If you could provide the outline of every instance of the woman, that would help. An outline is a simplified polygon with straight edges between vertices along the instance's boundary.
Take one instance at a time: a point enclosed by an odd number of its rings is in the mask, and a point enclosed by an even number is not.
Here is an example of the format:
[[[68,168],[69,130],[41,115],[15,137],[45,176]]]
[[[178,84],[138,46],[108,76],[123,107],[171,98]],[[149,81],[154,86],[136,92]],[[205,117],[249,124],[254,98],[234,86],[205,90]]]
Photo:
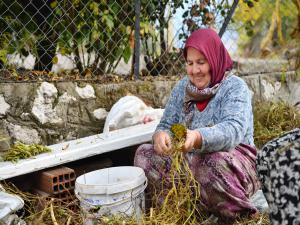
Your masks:
[[[220,216],[234,218],[242,214],[256,213],[256,208],[249,202],[249,197],[255,193],[259,186],[255,168],[256,151],[253,141],[253,119],[251,103],[251,95],[245,82],[230,72],[233,63],[219,36],[212,29],[201,29],[192,33],[186,42],[184,50],[186,65],[187,76],[180,80],[173,89],[162,118],[153,136],[153,145],[145,144],[138,148],[135,158],[135,165],[143,168],[150,183],[158,183],[167,175],[171,162],[171,158],[165,154],[171,149],[170,129],[171,125],[177,123],[184,123],[188,128],[186,141],[182,150],[186,153],[190,168],[200,185],[201,193],[200,202],[211,212]]]
[[[272,225],[289,225],[300,224],[300,128],[297,128],[269,142],[259,152],[257,160],[257,169],[262,185],[262,189],[269,205],[270,220]]]

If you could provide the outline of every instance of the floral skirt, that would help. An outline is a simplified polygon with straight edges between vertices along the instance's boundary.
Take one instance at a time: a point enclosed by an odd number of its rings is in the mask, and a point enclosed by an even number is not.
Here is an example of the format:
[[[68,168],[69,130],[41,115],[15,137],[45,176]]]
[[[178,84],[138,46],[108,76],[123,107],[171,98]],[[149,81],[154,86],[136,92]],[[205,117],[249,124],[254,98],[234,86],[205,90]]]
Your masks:
[[[243,214],[257,213],[257,210],[249,199],[259,188],[260,186],[256,173],[255,165],[256,155],[256,149],[247,145],[242,144],[229,151],[216,152],[207,154],[192,153],[188,153],[184,156],[188,161],[189,166],[195,178],[198,182],[200,186],[200,199],[201,204],[208,211],[216,215],[228,218],[235,218]],[[137,149],[134,162],[135,166],[143,168],[150,184],[154,185],[156,188],[161,186],[162,181],[168,176],[171,167],[172,157],[158,155],[154,150],[153,145],[149,144],[143,144]],[[165,189],[169,186],[165,184]]]
[[[297,128],[267,143],[258,154],[257,163],[257,168],[263,191],[269,205],[271,225],[289,225],[300,224],[300,128]]]

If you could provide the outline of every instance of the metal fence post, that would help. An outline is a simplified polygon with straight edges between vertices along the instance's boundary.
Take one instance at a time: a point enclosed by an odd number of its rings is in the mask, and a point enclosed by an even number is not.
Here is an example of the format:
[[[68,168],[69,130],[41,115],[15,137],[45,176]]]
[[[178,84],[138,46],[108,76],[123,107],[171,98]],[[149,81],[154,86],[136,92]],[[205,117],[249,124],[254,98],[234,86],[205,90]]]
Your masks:
[[[135,59],[134,66],[134,76],[135,80],[139,79],[139,75],[140,57],[140,10],[141,6],[140,4],[140,0],[135,0],[135,33],[134,50],[134,61]]]
[[[223,35],[226,30],[227,27],[230,21],[231,20],[235,10],[239,2],[239,0],[234,0],[234,1],[225,19],[219,32],[219,35],[221,39]]]

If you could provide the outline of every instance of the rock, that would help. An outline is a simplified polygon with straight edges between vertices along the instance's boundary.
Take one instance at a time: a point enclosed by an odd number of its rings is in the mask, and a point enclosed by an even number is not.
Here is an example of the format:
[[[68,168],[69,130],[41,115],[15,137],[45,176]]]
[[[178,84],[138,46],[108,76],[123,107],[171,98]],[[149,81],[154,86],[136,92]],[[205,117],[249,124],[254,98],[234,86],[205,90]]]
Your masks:
[[[108,113],[104,108],[100,108],[93,111],[93,113],[94,117],[98,120],[103,120],[107,117]]]
[[[20,116],[20,117],[22,120],[23,121],[30,121],[31,120],[30,113],[22,113]]]
[[[76,131],[73,130],[71,131],[66,135],[65,139],[66,141],[73,140],[77,139],[78,138],[77,135]]]
[[[43,82],[40,87],[37,91],[37,96],[34,101],[32,109],[32,113],[35,117],[41,124],[45,124],[47,123],[55,125],[61,125],[63,124],[63,120],[58,116],[56,110],[53,106],[54,101],[57,97],[57,91],[56,87],[52,84],[45,82]]]
[[[170,92],[171,94],[172,89],[176,82],[172,81],[173,82],[161,81],[155,81],[154,83],[155,87],[153,95],[154,95],[154,102],[157,107],[159,107],[164,108],[169,98]]]
[[[261,83],[262,87],[262,90],[263,96],[266,100],[270,100],[275,97],[274,96],[279,90],[281,86],[281,83],[277,81],[274,84],[274,85],[270,82],[266,81],[268,80],[262,79]]]
[[[4,95],[0,95],[0,118],[3,118],[6,114],[9,109],[10,109],[10,105],[7,103],[6,102],[3,96]]]
[[[41,143],[41,139],[37,130],[28,128],[28,127],[17,125],[10,123],[6,123],[7,129],[9,133],[12,138],[25,144],[37,144]]]
[[[59,103],[65,103],[70,104],[76,102],[77,100],[75,97],[70,95],[66,92],[64,92],[64,94],[59,97]]]
[[[9,150],[10,146],[10,144],[11,138],[4,132],[0,130],[0,152],[4,152],[8,150]]]
[[[45,104],[48,104],[53,103],[54,100],[57,96],[57,91],[56,87],[52,84],[47,82],[43,82],[40,87],[37,91],[38,93],[38,97],[43,97],[39,99]]]
[[[95,93],[95,91],[93,87],[92,86],[88,84],[89,85],[87,85],[83,88],[81,88],[77,86],[76,87],[75,89],[76,91],[80,97],[81,98],[83,99],[87,99],[96,98]]]
[[[69,109],[68,111],[70,105],[74,105],[77,101],[78,100],[74,97],[70,95],[66,92],[64,92],[64,94],[59,97],[57,104],[54,109],[56,113],[57,117],[62,119],[64,124],[66,124],[68,119],[67,120],[68,114]]]
[[[236,62],[236,68],[235,68],[238,74],[246,75],[260,73],[268,73],[275,72],[290,71],[294,70],[293,66],[289,64],[290,63],[286,60],[280,59],[275,60],[273,59],[266,59],[246,58],[239,58]]]

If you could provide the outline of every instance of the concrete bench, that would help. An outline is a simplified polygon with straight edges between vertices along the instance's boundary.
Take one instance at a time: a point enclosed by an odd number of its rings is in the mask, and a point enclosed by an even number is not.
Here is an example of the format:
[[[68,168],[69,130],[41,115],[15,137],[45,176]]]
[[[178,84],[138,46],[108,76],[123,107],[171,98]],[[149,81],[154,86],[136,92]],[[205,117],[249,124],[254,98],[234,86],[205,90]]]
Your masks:
[[[48,146],[52,151],[48,153],[43,153],[32,158],[20,160],[16,163],[8,162],[0,162],[0,180],[6,179],[33,172],[81,159],[120,149],[127,147],[144,143],[150,141],[157,125],[159,121],[153,121],[146,124],[141,124],[109,132],[110,133],[104,133],[57,144]]]

